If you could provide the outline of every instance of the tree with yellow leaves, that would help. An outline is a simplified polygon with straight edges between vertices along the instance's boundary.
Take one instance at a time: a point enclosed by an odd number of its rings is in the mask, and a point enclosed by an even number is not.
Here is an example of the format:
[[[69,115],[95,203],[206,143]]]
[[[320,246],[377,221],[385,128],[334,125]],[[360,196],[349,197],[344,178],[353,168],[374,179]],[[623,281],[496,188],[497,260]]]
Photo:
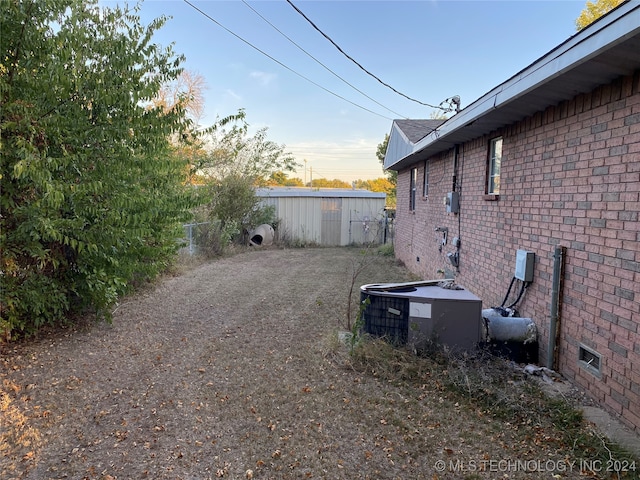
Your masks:
[[[576,24],[577,30],[581,30],[589,25],[599,18],[613,9],[625,1],[626,0],[597,0],[593,1],[587,1],[586,5],[575,22]]]

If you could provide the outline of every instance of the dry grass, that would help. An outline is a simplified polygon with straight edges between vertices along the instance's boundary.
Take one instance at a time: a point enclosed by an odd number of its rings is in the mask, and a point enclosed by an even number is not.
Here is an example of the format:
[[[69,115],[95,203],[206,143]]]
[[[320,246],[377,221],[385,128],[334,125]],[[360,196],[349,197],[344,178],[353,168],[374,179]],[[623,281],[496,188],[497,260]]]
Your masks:
[[[570,471],[494,471],[489,462],[516,460],[549,461],[561,466],[600,453],[580,450],[590,432],[570,408],[545,402],[534,385],[504,362],[472,357],[453,358],[436,351],[422,358],[379,341],[361,342],[352,355],[337,334],[344,326],[354,262],[369,262],[355,281],[359,284],[410,279],[409,273],[389,257],[380,256],[373,262],[358,249],[253,250],[185,270],[122,304],[115,312],[113,325],[98,324],[5,347],[2,362],[3,405],[0,420],[4,456],[0,462],[0,477],[11,479],[218,479],[438,479],[551,478],[585,478],[576,466]]]

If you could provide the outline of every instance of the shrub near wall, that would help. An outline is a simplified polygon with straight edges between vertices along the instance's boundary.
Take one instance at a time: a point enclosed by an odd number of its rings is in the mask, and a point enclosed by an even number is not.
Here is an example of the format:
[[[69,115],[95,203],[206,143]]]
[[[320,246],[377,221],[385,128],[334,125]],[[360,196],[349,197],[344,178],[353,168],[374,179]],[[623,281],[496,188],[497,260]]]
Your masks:
[[[0,238],[2,251],[0,304],[1,308],[0,331],[4,337],[37,330],[40,326],[68,318],[68,314],[88,308],[108,315],[110,305],[135,282],[153,276],[168,263],[177,247],[175,239],[180,237],[180,223],[192,202],[182,185],[187,165],[173,155],[168,142],[169,135],[189,126],[179,106],[167,113],[148,106],[162,84],[178,76],[180,59],[150,42],[153,32],[163,24],[162,19],[144,28],[135,14],[120,9],[98,8],[97,2],[39,0],[22,2],[3,1],[0,11],[0,43],[7,56],[0,73],[2,156]]]

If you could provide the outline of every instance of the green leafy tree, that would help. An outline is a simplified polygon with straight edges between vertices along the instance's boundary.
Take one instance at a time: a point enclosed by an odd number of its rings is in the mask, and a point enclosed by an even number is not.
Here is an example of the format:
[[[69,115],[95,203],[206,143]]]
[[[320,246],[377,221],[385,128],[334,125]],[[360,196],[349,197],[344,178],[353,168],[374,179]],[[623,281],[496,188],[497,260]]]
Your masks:
[[[385,134],[384,141],[377,145],[376,155],[384,170],[384,161],[388,145],[389,139],[389,135]],[[384,171],[391,182],[395,185],[397,184],[397,172],[390,170],[386,170]]]
[[[337,188],[348,189],[353,188],[351,184],[344,181],[337,179],[328,180],[330,179],[319,178],[321,179],[314,179],[310,182],[310,186],[316,188]]]
[[[304,187],[304,183],[299,177],[289,178],[287,174],[281,171],[276,172],[272,173],[266,183],[268,187],[269,186],[275,186],[298,187]]]
[[[365,189],[374,192],[382,192],[387,195],[386,206],[389,207],[395,208],[396,202],[396,187],[388,178],[382,177],[377,179],[367,180],[357,180],[355,183],[356,188]]]
[[[99,7],[97,0],[0,0],[0,52],[0,78],[1,190],[0,245],[2,252],[0,267],[0,329],[7,338],[11,333],[31,332],[43,325],[69,318],[69,314],[89,308],[106,315],[119,296],[137,282],[153,277],[172,260],[181,232],[180,224],[194,201],[184,182],[188,165],[176,155],[169,140],[172,135],[193,130],[180,103],[167,110],[152,105],[162,86],[178,78],[182,57],[151,42],[153,33],[166,22],[163,17],[143,27],[135,9]]]
[[[304,187],[304,183],[301,179],[297,177],[291,178],[285,173],[281,171],[276,172],[272,173],[267,181],[267,186],[275,186],[298,187]]]
[[[247,231],[256,226],[252,224],[260,209],[260,200],[256,195],[252,179],[239,173],[232,173],[223,178],[210,181],[208,185],[210,204],[210,217],[220,236],[220,249],[224,250],[225,245],[234,241],[240,241]]]
[[[587,1],[585,6],[578,17],[575,22],[577,30],[581,30],[592,23],[603,15],[607,13],[625,1],[626,0],[597,0],[593,1]]]
[[[267,185],[272,186],[284,185],[288,178],[287,174],[281,171],[277,171],[277,172],[272,173],[267,181]]]
[[[284,184],[282,185],[289,187],[304,187],[304,183],[302,179],[298,177],[294,177],[292,178],[287,178]]]
[[[293,156],[285,151],[285,147],[267,139],[267,129],[260,129],[253,135],[249,135],[249,125],[246,121],[245,113],[242,109],[236,116],[227,118],[220,124],[209,130],[205,140],[205,151],[196,167],[199,175],[205,185],[204,194],[207,204],[206,215],[212,226],[208,234],[209,242],[216,247],[210,251],[216,255],[221,254],[232,243],[243,243],[247,232],[261,223],[275,224],[274,212],[261,204],[260,199],[256,196],[255,187],[268,185],[274,182],[286,179],[286,172],[294,170],[298,166]]]
[[[387,194],[387,205],[395,207],[397,195],[396,191],[397,187],[397,172],[392,170],[386,170],[385,172],[390,183],[391,183],[392,187]],[[388,146],[389,139],[389,135],[385,134],[384,141],[377,145],[376,155],[382,166],[384,166],[384,161],[386,153]]]
[[[245,113],[241,110],[230,126],[210,131],[206,139],[207,147],[207,153],[202,158],[198,169],[208,177],[218,179],[239,173],[243,176],[251,179],[256,184],[265,185],[269,177],[276,172],[292,172],[299,166],[292,154],[285,151],[285,146],[276,143],[267,139],[268,128],[259,129],[254,135],[249,135],[249,125],[246,121]]]

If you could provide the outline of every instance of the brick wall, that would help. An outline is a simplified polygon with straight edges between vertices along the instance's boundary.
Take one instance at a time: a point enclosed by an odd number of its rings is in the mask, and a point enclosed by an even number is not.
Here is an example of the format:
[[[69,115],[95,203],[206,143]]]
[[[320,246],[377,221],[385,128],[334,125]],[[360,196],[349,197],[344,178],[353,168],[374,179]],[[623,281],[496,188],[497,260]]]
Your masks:
[[[485,308],[501,304],[514,273],[516,249],[526,249],[536,254],[534,281],[518,305],[519,315],[533,318],[539,329],[540,363],[545,364],[549,334],[550,300],[554,248],[558,245],[566,247],[561,313],[558,369],[566,377],[583,387],[604,406],[639,432],[640,425],[640,72],[553,107],[493,133],[462,145],[459,152],[456,190],[460,193],[460,215],[447,214],[442,201],[447,192],[451,191],[454,172],[454,151],[450,150],[430,159],[430,189],[428,198],[421,197],[424,163],[418,164],[418,191],[415,213],[409,212],[409,169],[399,172],[398,185],[396,255],[413,271],[426,278],[439,278],[438,270],[452,271],[445,253],[455,251],[450,242],[455,235],[461,238],[459,283],[483,299]],[[500,135],[504,138],[499,201],[488,201],[484,195],[489,140]],[[601,357],[601,371],[599,377],[579,365],[578,354],[581,345],[596,351]],[[434,231],[436,226],[449,227],[449,243],[439,250],[442,234]]]

